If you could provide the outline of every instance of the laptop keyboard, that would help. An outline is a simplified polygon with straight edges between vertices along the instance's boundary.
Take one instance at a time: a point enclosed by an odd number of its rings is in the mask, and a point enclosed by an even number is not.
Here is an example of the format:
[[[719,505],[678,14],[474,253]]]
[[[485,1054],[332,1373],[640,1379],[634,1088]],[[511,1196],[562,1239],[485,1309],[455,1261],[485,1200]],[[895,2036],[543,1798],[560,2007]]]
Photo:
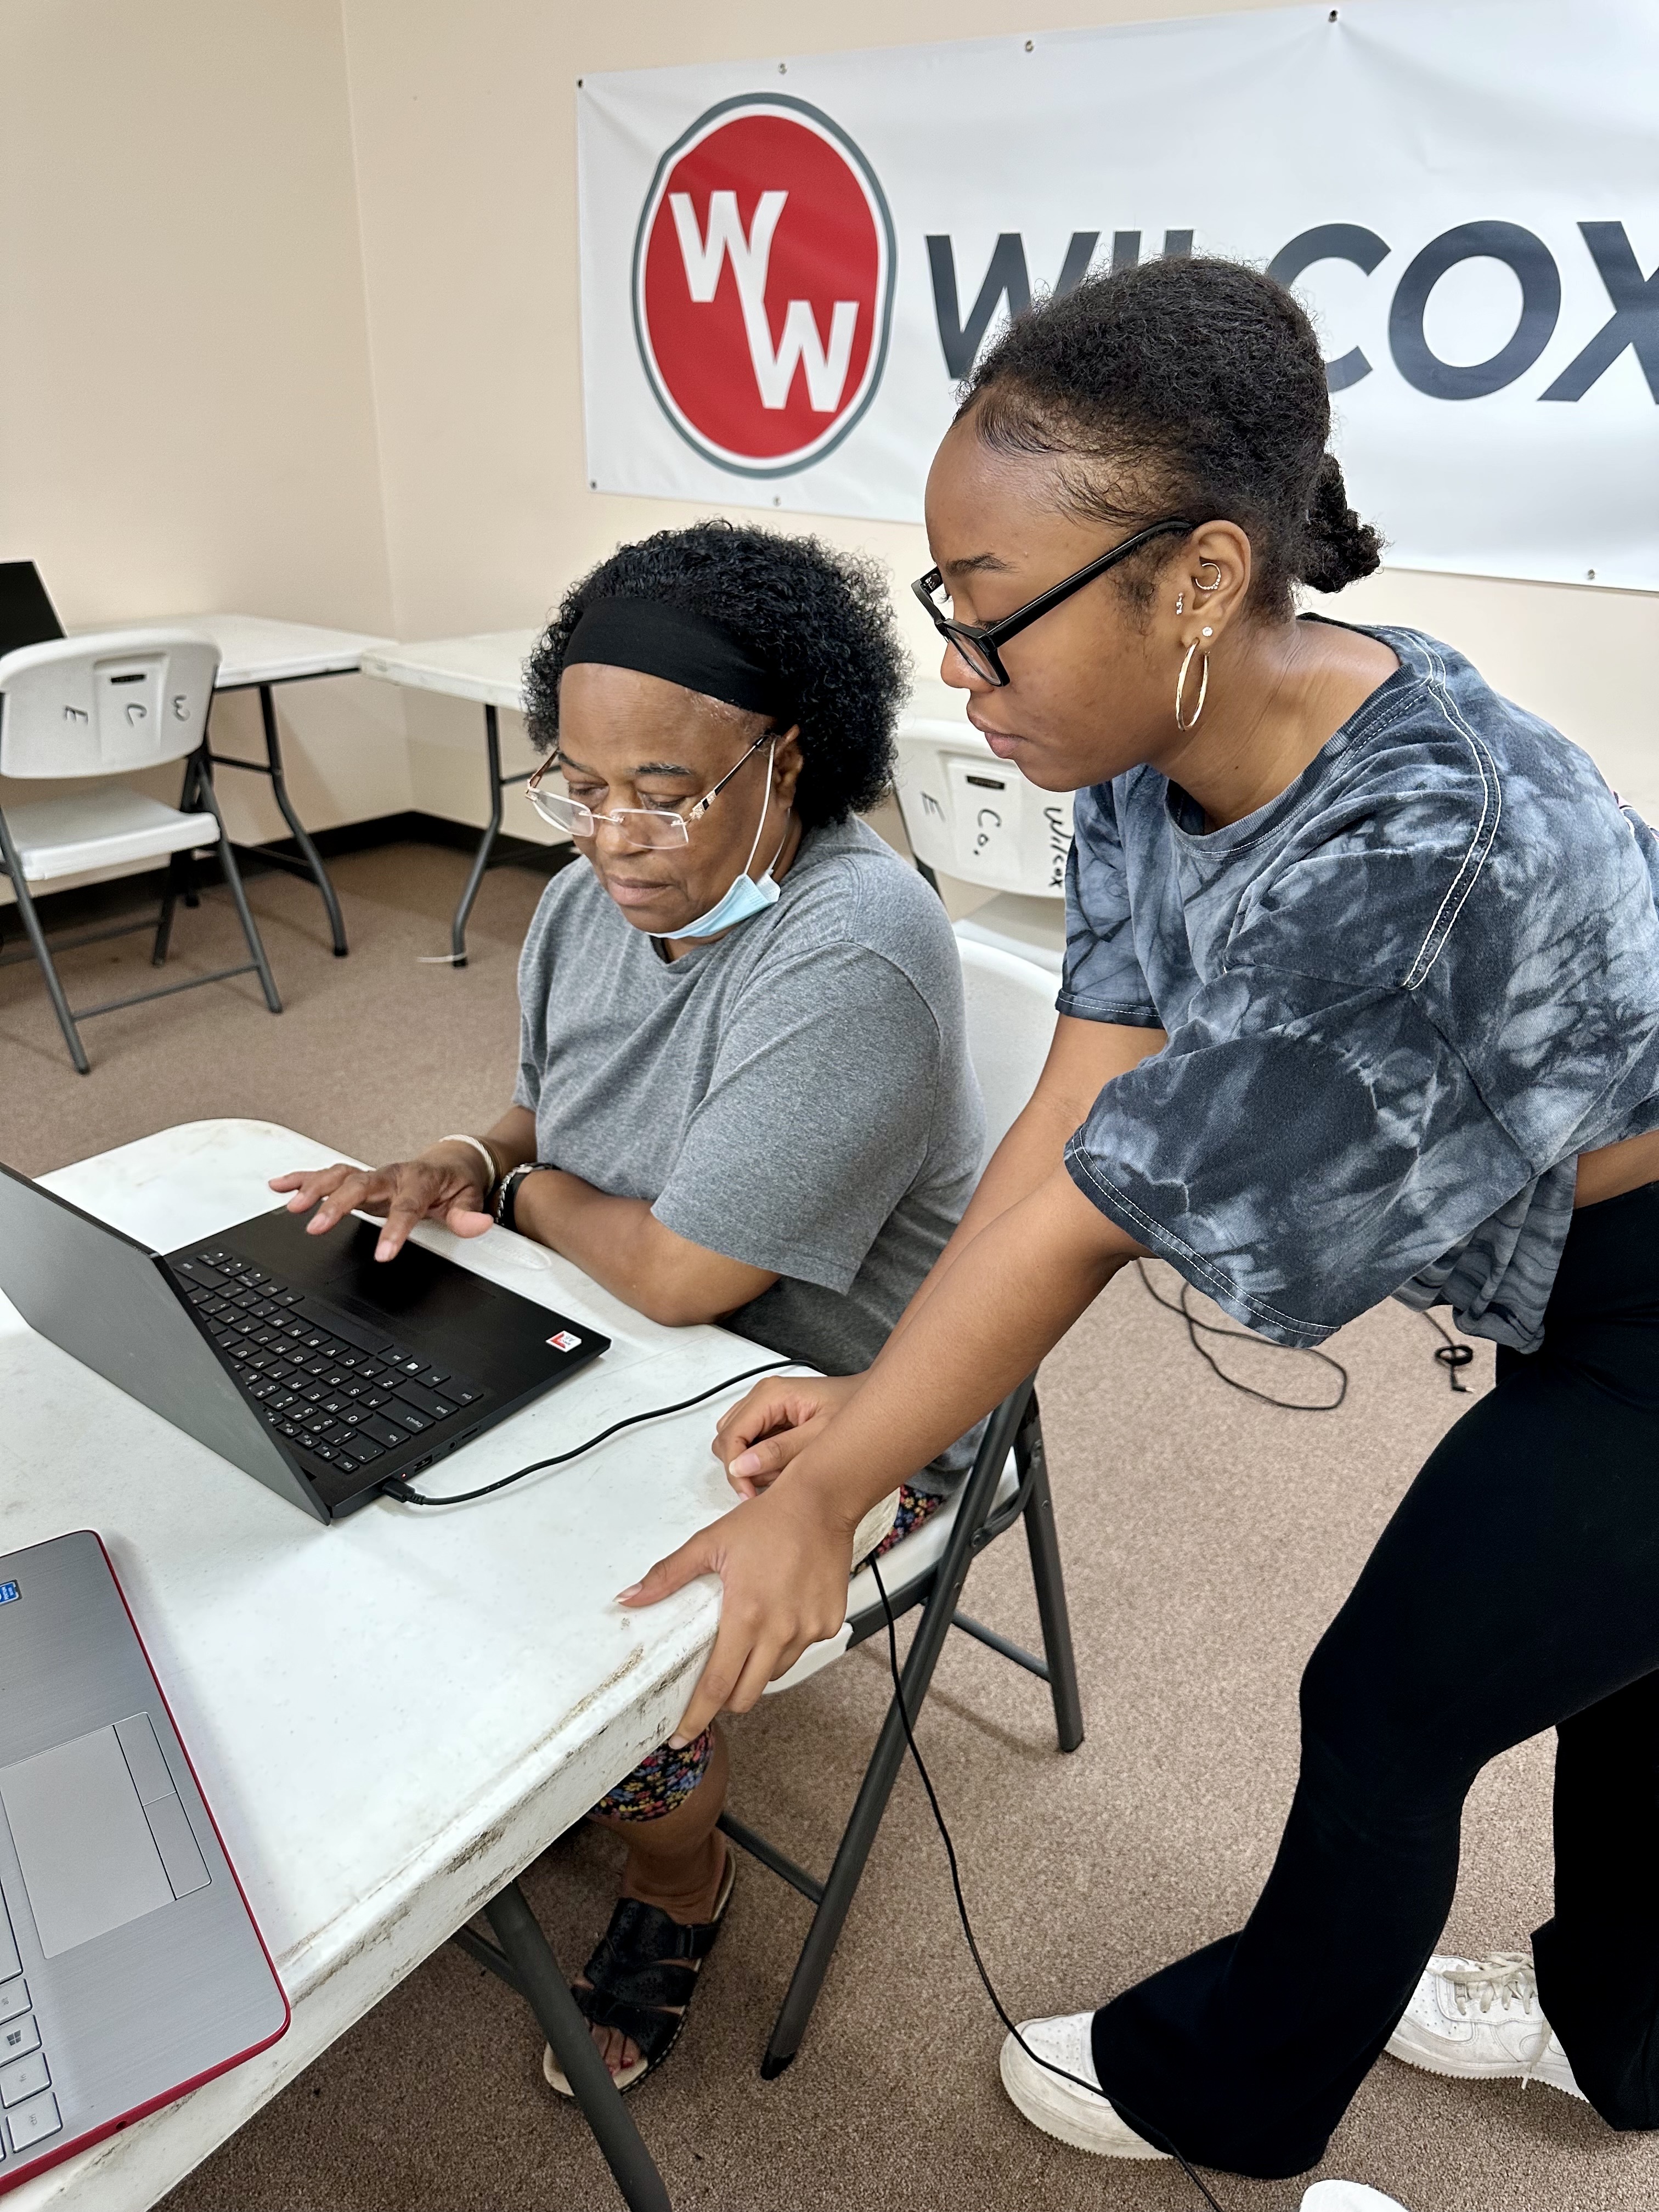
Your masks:
[[[29,1993],[15,1946],[4,1903],[0,1900],[0,2106],[4,2112],[7,2141],[13,2153],[22,2155],[60,2132],[62,2123]]]
[[[240,1384],[273,1431],[307,1455],[349,1472],[372,1463],[479,1401],[485,1394],[477,1385],[398,1343],[387,1331],[301,1291],[222,1249],[212,1248],[168,1264]]]

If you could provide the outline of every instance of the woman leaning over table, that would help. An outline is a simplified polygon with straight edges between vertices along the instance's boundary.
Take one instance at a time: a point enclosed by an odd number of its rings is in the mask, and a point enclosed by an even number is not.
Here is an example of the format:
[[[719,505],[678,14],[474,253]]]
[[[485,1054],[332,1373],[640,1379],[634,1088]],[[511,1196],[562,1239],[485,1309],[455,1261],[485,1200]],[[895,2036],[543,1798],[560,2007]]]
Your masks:
[[[1255,271],[1203,258],[1161,262],[1089,283],[1018,321],[976,370],[927,485],[933,573],[919,585],[947,640],[943,672],[995,750],[1042,789],[1078,789],[1061,1014],[1048,1070],[944,1254],[865,1378],[763,1384],[723,1424],[718,1448],[750,1498],[623,1594],[641,1605],[712,1569],[726,1585],[721,1631],[681,1731],[738,1708],[842,1618],[850,1529],[866,1504],[1000,1400],[1132,1258],[1157,1255],[1272,1342],[1310,1346],[1386,1296],[1449,1306],[1460,1328],[1498,1344],[1498,1382],[1429,1457],[1309,1665],[1302,1686],[1302,1768],[1275,1865],[1247,1925],[1095,2008],[1028,2026],[1003,2049],[1004,2084],[1036,2125],[1103,2154],[1187,2159],[1262,2178],[1307,2169],[1383,2048],[1443,2073],[1533,2075],[1588,2099],[1615,2128],[1659,2125],[1659,1934],[1650,1863],[1659,1780],[1659,842],[1565,738],[1492,691],[1463,655],[1419,633],[1296,614],[1297,584],[1332,592],[1376,566],[1379,541],[1351,512],[1334,459],[1319,345],[1296,302]],[[1549,1725],[1558,1727],[1555,1911],[1525,1959],[1433,1960],[1455,1885],[1462,1798],[1487,1760]]]

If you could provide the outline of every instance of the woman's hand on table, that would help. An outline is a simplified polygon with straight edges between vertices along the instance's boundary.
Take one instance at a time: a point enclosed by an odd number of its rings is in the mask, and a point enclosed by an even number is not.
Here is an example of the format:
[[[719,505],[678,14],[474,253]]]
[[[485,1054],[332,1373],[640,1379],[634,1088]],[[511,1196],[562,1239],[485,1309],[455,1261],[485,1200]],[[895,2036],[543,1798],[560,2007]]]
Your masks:
[[[743,1711],[811,1644],[832,1636],[844,1620],[854,1536],[864,1513],[989,1411],[1032,1370],[1121,1267],[1145,1250],[1091,1205],[1061,1166],[1038,1188],[984,1227],[863,1377],[830,1380],[770,1376],[720,1425],[729,1477],[758,1483],[770,1459],[788,1456],[777,1478],[656,1565],[618,1598],[627,1607],[653,1605],[704,1572],[720,1575],[725,1595],[714,1645],[672,1741],[689,1741],[724,1707]]]
[[[766,1377],[720,1418],[712,1448],[725,1466],[730,1483],[742,1498],[752,1498],[766,1489],[810,1442],[820,1436],[834,1415],[856,1393],[864,1377],[785,1376]]]
[[[720,1575],[724,1592],[719,1629],[708,1660],[671,1742],[678,1747],[696,1739],[720,1711],[746,1711],[809,1645],[836,1634],[845,1617],[854,1527],[826,1514],[821,1502],[784,1484],[738,1506],[653,1566],[641,1580],[619,1594],[617,1601],[631,1609],[655,1604],[706,1572]]]
[[[395,1256],[418,1221],[434,1218],[462,1237],[480,1236],[493,1224],[483,1206],[485,1194],[481,1160],[470,1146],[440,1146],[415,1158],[368,1170],[338,1164],[319,1170],[291,1173],[271,1180],[269,1188],[289,1194],[288,1211],[297,1214],[315,1206],[307,1233],[322,1235],[355,1210],[385,1216],[374,1257],[382,1262]]]

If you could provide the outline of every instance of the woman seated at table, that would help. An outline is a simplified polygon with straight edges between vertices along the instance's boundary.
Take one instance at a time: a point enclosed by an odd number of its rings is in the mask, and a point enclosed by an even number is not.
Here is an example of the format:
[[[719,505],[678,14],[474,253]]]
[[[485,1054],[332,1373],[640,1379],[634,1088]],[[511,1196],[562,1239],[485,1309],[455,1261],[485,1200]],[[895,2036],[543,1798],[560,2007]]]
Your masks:
[[[520,959],[520,1071],[513,1105],[491,1128],[369,1172],[337,1166],[275,1182],[320,1234],[356,1207],[386,1216],[376,1256],[389,1260],[422,1218],[471,1237],[498,1220],[558,1251],[635,1310],[671,1326],[713,1322],[830,1374],[866,1368],[962,1216],[981,1164],[982,1117],[966,1054],[960,967],[944,908],[919,875],[854,816],[887,788],[907,670],[883,581],[873,567],[813,541],[710,521],[623,547],[568,592],[526,670],[529,730],[549,757],[529,786],[538,810],[572,834],[583,860],[551,879]],[[689,1745],[656,1750],[593,1810],[629,1844],[618,1906],[576,1992],[618,2085],[631,2087],[671,2048],[732,1887],[730,1853],[714,1824],[726,1795],[727,1753],[713,1728]],[[969,1456],[960,1444],[903,1486],[894,1535],[907,1533],[944,1497]],[[568,796],[542,787],[555,766]],[[547,2079],[568,2094],[550,2051]]]

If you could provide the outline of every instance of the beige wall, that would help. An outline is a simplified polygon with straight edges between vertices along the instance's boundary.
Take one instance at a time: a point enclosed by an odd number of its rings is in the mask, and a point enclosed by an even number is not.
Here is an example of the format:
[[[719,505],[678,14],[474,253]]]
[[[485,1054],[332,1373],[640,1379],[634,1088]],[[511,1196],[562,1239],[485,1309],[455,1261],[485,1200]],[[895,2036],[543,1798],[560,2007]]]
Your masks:
[[[963,0],[945,18],[921,0],[847,0],[835,11],[781,10],[759,0],[639,0],[608,11],[532,0],[344,0],[394,600],[406,635],[533,623],[570,577],[620,539],[691,517],[682,505],[590,493],[584,473],[577,309],[574,79],[588,71],[980,34],[1027,27],[1030,11],[1013,0]],[[1492,680],[1587,743],[1623,790],[1659,815],[1659,752],[1644,673],[1659,663],[1659,597],[1392,572],[1342,596],[1343,611],[1424,625],[1470,649]],[[479,805],[473,718],[435,702],[410,720],[413,784],[422,803],[463,814]],[[927,565],[921,532],[904,526],[829,520],[817,526],[828,538],[868,545],[906,580]],[[1039,20],[1058,27],[1180,12],[1155,0],[1045,0]],[[902,592],[899,603],[923,665],[932,665],[925,623]]]
[[[0,291],[0,555],[38,557],[71,623],[220,605],[424,636],[537,623],[568,579],[618,541],[702,510],[589,492],[584,475],[578,331],[574,79],[588,70],[987,33],[1026,26],[1013,0],[963,0],[945,21],[920,0],[854,0],[812,15],[754,0],[636,0],[610,11],[547,0],[11,0],[0,13],[0,153],[8,213]],[[1468,647],[1492,679],[1588,744],[1625,792],[1659,816],[1659,756],[1644,674],[1659,661],[1659,597],[1390,572],[1342,596],[1341,610],[1419,623]],[[478,709],[352,681],[286,694],[299,798],[319,824],[416,805],[473,821],[485,810]],[[817,526],[888,560],[901,583],[927,564],[918,530],[831,520]],[[1153,0],[1046,0],[1040,20],[1061,26],[1176,12]],[[222,704],[226,742],[252,737],[251,702]],[[278,826],[224,779],[241,830]],[[902,615],[925,667],[932,665],[924,623],[901,592]]]
[[[331,0],[4,0],[0,24],[0,558],[34,558],[70,628],[217,607],[387,632],[395,626],[382,512],[340,4]],[[320,826],[410,805],[400,699],[353,678],[279,693],[295,792],[306,818]],[[262,781],[226,775],[220,781],[235,835],[284,834]],[[258,702],[246,695],[219,701],[213,726],[221,750],[238,750],[258,737]],[[0,786],[7,804],[43,795],[46,786]],[[152,779],[162,796],[177,794],[177,770]]]

